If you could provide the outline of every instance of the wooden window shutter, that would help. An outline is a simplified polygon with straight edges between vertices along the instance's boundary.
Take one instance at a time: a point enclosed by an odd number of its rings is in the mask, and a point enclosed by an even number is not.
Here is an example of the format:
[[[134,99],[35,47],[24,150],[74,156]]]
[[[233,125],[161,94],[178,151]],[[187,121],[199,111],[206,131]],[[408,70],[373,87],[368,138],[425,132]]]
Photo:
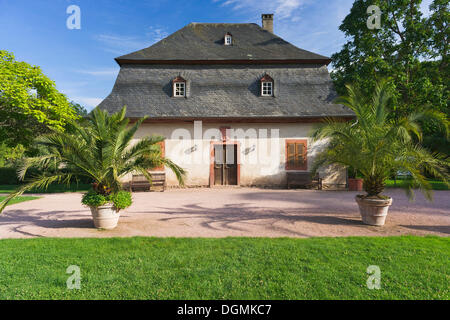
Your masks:
[[[307,170],[307,140],[286,140],[286,170]]]
[[[295,167],[295,143],[288,143],[287,146],[287,162],[289,167]]]

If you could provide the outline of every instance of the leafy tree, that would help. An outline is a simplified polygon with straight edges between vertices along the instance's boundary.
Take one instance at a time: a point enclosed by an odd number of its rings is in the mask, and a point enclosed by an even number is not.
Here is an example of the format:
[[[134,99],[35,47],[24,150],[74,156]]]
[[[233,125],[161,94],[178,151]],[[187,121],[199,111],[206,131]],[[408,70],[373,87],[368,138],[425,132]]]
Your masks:
[[[381,194],[384,189],[386,180],[396,171],[410,172],[412,176],[410,183],[406,185],[408,193],[413,198],[413,187],[419,186],[428,198],[431,198],[431,186],[423,174],[426,170],[447,183],[449,163],[436,153],[431,153],[414,141],[414,136],[419,142],[422,138],[420,120],[429,119],[436,121],[445,121],[440,113],[431,111],[410,114],[400,118],[392,119],[388,117],[390,103],[393,97],[392,89],[385,79],[377,83],[373,92],[369,97],[360,89],[351,85],[347,85],[348,95],[339,97],[336,102],[345,105],[355,112],[357,121],[341,122],[331,119],[317,128],[313,134],[313,139],[328,139],[330,143],[317,155],[313,171],[324,165],[337,164],[353,168],[361,174],[364,180],[364,189],[369,197],[382,198]]]
[[[444,72],[448,75],[449,69],[448,71],[449,38],[450,32],[449,27],[450,15],[449,0],[434,0],[430,6],[430,9],[432,13],[427,22],[427,26],[430,38],[429,41],[431,48],[429,55],[434,59],[438,59],[439,65],[439,71]]]
[[[70,104],[71,108],[75,110],[76,114],[77,114],[82,117],[86,117],[88,114],[86,108],[77,103],[73,101],[71,101]]]
[[[57,130],[63,130],[66,124],[78,118],[78,116],[73,108],[72,108],[64,95],[57,91],[54,82],[44,75],[39,67],[29,65],[28,63],[16,61],[13,54],[4,50],[0,50],[0,137],[1,141],[13,146],[19,143],[26,145],[35,137],[40,134],[47,132],[48,129]]]
[[[10,147],[5,144],[6,143],[1,143],[0,146],[0,167],[10,166],[12,167],[23,157],[25,152],[25,148],[23,145],[19,144],[14,147]]]
[[[43,173],[34,177],[16,191],[10,194],[0,205],[0,213],[10,200],[28,190],[35,188],[46,188],[53,183],[68,183],[80,177],[92,178],[94,189],[98,193],[106,196],[118,194],[122,187],[121,178],[132,172],[140,172],[150,181],[152,176],[148,173],[148,169],[164,165],[173,171],[182,185],[185,171],[167,158],[163,157],[158,143],[165,139],[160,136],[148,137],[141,139],[133,145],[131,143],[134,135],[145,118],[140,119],[134,125],[129,125],[129,119],[125,118],[126,108],[124,107],[120,112],[110,115],[105,111],[97,109],[90,113],[82,125],[74,123],[74,132],[54,130],[50,133],[37,139],[36,144],[44,148],[43,154],[36,157],[27,158],[19,169],[19,178],[23,180],[28,169],[34,167]]]
[[[450,77],[448,65],[448,40],[449,0],[434,0],[430,7],[431,12],[430,16],[426,18],[422,16],[420,9],[421,0],[355,0],[350,12],[343,21],[339,29],[344,32],[348,40],[340,51],[332,55],[334,70],[331,75],[339,94],[345,94],[346,84],[358,83],[363,93],[370,95],[375,88],[378,79],[389,77],[391,87],[397,90],[393,98],[395,107],[389,117],[396,118],[402,118],[412,113],[426,109],[430,109],[442,112],[449,116],[449,97],[448,81]],[[443,132],[444,128],[432,119],[423,123],[424,142],[429,148],[448,152],[448,140]],[[381,8],[381,29],[370,30],[366,24],[369,16],[366,11],[369,6],[375,4]]]

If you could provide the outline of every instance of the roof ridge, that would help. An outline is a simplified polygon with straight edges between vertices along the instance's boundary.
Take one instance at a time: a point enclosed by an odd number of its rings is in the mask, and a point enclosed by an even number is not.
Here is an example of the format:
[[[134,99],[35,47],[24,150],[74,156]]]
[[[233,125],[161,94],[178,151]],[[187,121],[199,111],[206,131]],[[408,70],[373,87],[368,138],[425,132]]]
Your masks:
[[[207,22],[191,22],[185,26],[188,26],[192,24],[202,24],[219,25],[255,25],[260,26],[256,23],[225,23]]]

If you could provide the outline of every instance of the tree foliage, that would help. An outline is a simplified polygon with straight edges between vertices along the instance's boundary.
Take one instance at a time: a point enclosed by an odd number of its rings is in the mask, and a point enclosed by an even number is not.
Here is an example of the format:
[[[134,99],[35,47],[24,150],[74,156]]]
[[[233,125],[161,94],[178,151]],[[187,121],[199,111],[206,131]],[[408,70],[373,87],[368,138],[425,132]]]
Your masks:
[[[339,94],[346,94],[346,84],[357,83],[365,94],[369,95],[374,90],[378,79],[389,77],[391,87],[397,89],[394,96],[395,106],[390,116],[401,118],[414,112],[429,108],[442,112],[449,116],[449,89],[448,85],[450,77],[448,63],[449,23],[449,0],[434,0],[431,5],[429,17],[424,17],[420,10],[421,0],[355,0],[350,12],[343,21],[339,29],[344,33],[348,40],[340,51],[332,56],[334,70],[331,75]],[[433,149],[439,149],[439,142],[443,152],[448,146],[448,141],[442,138],[442,129],[435,121],[426,121],[423,128],[425,136],[433,138],[424,140],[430,145],[435,139],[442,140],[434,145]],[[369,15],[366,11],[369,6],[375,4],[381,8],[381,29],[370,30],[366,24]]]
[[[347,167],[351,167],[360,172],[364,180],[364,188],[368,197],[380,197],[385,185],[385,181],[396,171],[410,172],[412,176],[411,182],[406,185],[409,196],[413,196],[413,187],[417,186],[424,190],[427,197],[431,198],[431,185],[424,176],[424,172],[429,172],[447,183],[449,163],[439,154],[430,152],[415,142],[415,137],[419,142],[422,138],[421,121],[426,120],[432,120],[438,122],[446,122],[441,113],[434,111],[426,111],[418,113],[411,113],[406,116],[393,119],[389,118],[390,110],[389,106],[393,97],[392,90],[387,80],[381,80],[376,85],[373,93],[368,96],[359,88],[347,84],[347,95],[339,97],[336,102],[345,105],[355,112],[356,120],[349,122],[341,122],[331,119],[316,129],[312,136],[316,139],[328,139],[328,145],[317,155],[313,170],[316,171],[319,167],[330,164],[339,164]]]
[[[16,61],[14,55],[4,50],[0,50],[0,137],[1,141],[13,146],[19,143],[26,145],[35,137],[40,134],[46,132],[50,129],[62,131],[66,124],[78,118],[78,116],[67,100],[66,96],[62,94],[57,90],[54,82],[44,75],[39,67],[29,65],[28,63]]]
[[[37,168],[42,174],[32,177],[29,181],[7,197],[0,205],[0,213],[10,200],[28,190],[36,188],[46,188],[53,183],[68,183],[80,177],[86,177],[92,179],[95,192],[105,196],[117,194],[122,188],[121,178],[133,172],[142,173],[151,183],[151,176],[147,170],[164,165],[173,171],[181,184],[183,183],[185,171],[167,158],[163,157],[158,143],[165,139],[160,136],[145,137],[132,145],[132,140],[136,132],[145,118],[141,119],[129,126],[129,119],[125,118],[126,108],[124,107],[120,112],[110,115],[105,111],[96,108],[83,122],[73,124],[73,131],[59,131],[55,129],[49,134],[41,136],[36,140],[36,144],[44,149],[40,156],[25,159],[18,172],[19,178],[23,180],[29,168]]]

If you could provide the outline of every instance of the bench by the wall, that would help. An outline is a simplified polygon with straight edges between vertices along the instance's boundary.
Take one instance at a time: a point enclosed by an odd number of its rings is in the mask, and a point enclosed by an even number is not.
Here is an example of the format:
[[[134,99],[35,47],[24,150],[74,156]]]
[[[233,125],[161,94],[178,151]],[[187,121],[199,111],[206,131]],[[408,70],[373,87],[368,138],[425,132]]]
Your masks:
[[[317,187],[318,190],[322,190],[322,180],[317,173],[315,176],[310,175],[312,174],[308,172],[292,172],[286,171],[287,177],[287,188],[290,190],[291,186],[295,186],[303,188],[312,188]]]
[[[144,175],[132,175],[132,178],[129,184],[130,191],[135,191],[139,190],[144,191],[154,191],[158,188],[161,192],[165,190],[166,183],[166,179],[165,172],[150,172],[152,179],[152,184],[147,180]]]

